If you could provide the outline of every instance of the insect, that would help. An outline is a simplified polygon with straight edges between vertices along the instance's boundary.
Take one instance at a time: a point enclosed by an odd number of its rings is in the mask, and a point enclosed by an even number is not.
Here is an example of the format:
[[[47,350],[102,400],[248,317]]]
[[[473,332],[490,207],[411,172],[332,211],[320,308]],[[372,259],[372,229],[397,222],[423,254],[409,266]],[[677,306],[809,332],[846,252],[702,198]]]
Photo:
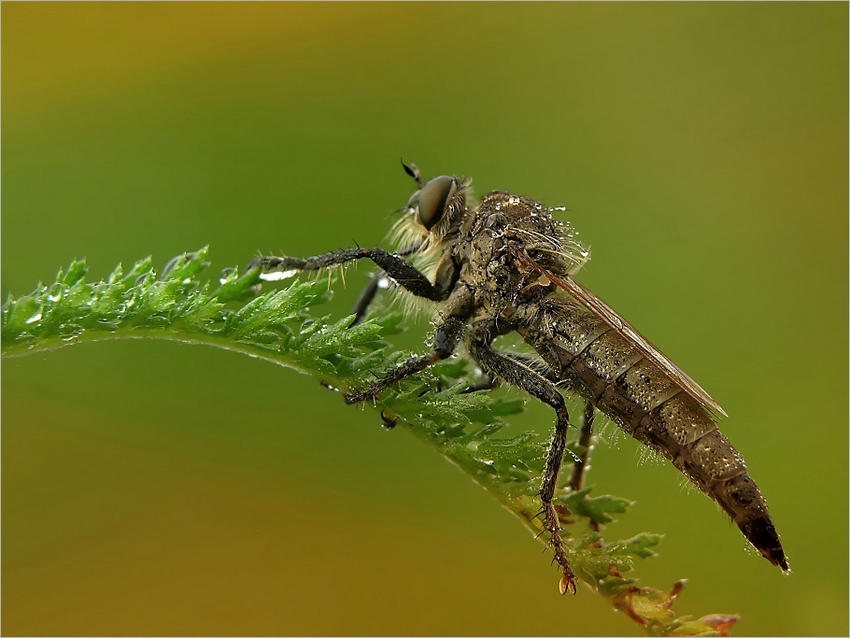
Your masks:
[[[764,497],[747,471],[744,459],[719,429],[716,420],[725,413],[714,399],[603,301],[572,278],[589,257],[567,225],[553,219],[552,210],[535,201],[503,191],[489,192],[476,207],[471,201],[471,179],[444,175],[425,182],[414,164],[403,168],[418,185],[394,230],[402,248],[393,253],[380,248],[351,248],[304,259],[288,257],[260,257],[250,264],[268,270],[319,270],[367,258],[383,270],[362,293],[355,309],[358,320],[364,315],[384,275],[411,294],[437,303],[432,353],[410,358],[367,387],[344,395],[348,404],[375,399],[383,389],[452,355],[461,344],[488,378],[517,387],[551,407],[556,414],[554,432],[547,452],[540,490],[541,516],[556,561],[561,569],[560,591],[576,593],[575,578],[562,542],[558,513],[553,503],[571,422],[561,387],[586,400],[584,437],[588,438],[594,410],[600,411],[633,437],[669,461],[725,511],[767,560],[788,572],[788,564]],[[492,345],[498,337],[516,331],[538,356],[502,351]],[[429,277],[412,260],[432,261]]]

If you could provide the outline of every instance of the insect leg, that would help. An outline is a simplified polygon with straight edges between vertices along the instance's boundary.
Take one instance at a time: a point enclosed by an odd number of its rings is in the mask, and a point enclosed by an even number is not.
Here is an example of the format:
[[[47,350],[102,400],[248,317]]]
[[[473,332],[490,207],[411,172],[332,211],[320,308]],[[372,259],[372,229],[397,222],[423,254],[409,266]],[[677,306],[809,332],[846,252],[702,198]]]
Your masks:
[[[383,272],[378,272],[373,274],[369,282],[358,297],[356,302],[350,313],[356,317],[349,328],[362,322],[382,283],[386,276]],[[422,242],[418,242],[401,249],[395,253],[399,256],[407,256],[418,252],[422,247]]]
[[[564,399],[553,383],[542,376],[531,367],[515,359],[498,352],[482,339],[471,343],[469,347],[470,354],[479,362],[484,371],[520,388],[553,408],[556,413],[555,431],[547,454],[541,489],[539,493],[542,502],[545,528],[550,532],[550,542],[555,558],[562,570],[563,576],[560,583],[561,592],[576,593],[575,578],[564,549],[560,533],[560,523],[558,513],[553,503],[559,472],[566,447],[566,437],[569,424],[569,416]]]
[[[384,274],[379,272],[373,274],[369,282],[358,297],[357,301],[351,311],[355,318],[351,326],[359,324],[365,318],[366,314],[380,287],[381,281],[384,277]]]
[[[558,380],[549,367],[541,359],[521,353],[509,352],[501,352],[502,355],[511,359],[540,373],[546,378],[556,384]],[[499,379],[490,375],[486,375],[486,378],[482,382],[470,385],[463,393],[470,393],[485,390],[493,389],[499,385]]]
[[[346,394],[345,399],[346,403],[351,404],[375,398],[382,391],[391,385],[423,370],[437,362],[450,356],[455,350],[463,334],[463,330],[466,320],[463,318],[451,316],[435,330],[434,352],[424,356],[414,356],[391,370],[381,379],[362,390]]]
[[[481,382],[469,385],[462,393],[464,394],[477,392],[492,389],[498,385],[498,380],[489,375],[487,375],[485,379]]]
[[[446,297],[448,291],[431,283],[429,279],[412,264],[396,254],[390,253],[380,248],[356,248],[337,251],[305,259],[289,257],[265,256],[257,258],[250,263],[248,268],[260,267],[269,270],[318,270],[362,259],[370,259],[397,283],[415,295],[435,301],[441,301]]]
[[[590,449],[592,438],[592,429],[595,413],[595,408],[592,402],[588,401],[585,405],[582,428],[580,429],[579,444],[584,450],[574,464],[569,481],[570,488],[574,491],[580,490],[583,486],[585,475],[590,453]],[[591,524],[595,525],[594,520]]]

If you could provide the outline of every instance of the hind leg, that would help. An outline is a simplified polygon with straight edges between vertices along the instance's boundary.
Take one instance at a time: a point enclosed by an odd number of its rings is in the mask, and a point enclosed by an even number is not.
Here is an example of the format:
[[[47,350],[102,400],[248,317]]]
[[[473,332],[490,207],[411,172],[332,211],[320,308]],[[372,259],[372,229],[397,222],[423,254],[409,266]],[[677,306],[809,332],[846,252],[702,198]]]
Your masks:
[[[592,429],[595,413],[595,407],[589,400],[585,405],[582,425],[579,436],[579,445],[583,447],[584,451],[576,460],[572,470],[569,482],[570,488],[574,491],[580,490],[583,486],[587,464],[589,457],[592,438]]]

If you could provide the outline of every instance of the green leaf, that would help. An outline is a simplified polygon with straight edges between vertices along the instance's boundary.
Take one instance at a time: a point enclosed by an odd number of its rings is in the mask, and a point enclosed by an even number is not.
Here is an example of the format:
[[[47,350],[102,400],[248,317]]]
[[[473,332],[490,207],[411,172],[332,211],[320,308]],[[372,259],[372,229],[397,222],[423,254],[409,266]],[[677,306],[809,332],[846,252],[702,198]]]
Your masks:
[[[567,505],[574,514],[589,518],[598,523],[603,524],[610,523],[615,520],[610,514],[621,514],[626,512],[634,503],[626,499],[607,495],[590,498],[589,494],[592,488],[586,488],[576,492],[570,492],[558,500]]]

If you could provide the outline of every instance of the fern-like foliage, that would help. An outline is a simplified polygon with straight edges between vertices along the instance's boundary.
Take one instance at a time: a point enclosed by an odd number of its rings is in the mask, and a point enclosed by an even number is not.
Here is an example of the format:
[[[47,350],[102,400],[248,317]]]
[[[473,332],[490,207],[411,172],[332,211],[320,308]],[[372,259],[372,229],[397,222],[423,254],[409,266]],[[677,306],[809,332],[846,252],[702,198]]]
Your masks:
[[[207,248],[174,258],[158,276],[150,258],[137,262],[126,274],[120,265],[103,281],[87,282],[85,261],[76,261],[58,272],[54,284],[39,284],[30,295],[7,299],[2,310],[2,352],[6,358],[91,340],[118,338],[160,338],[213,345],[255,356],[312,375],[327,385],[346,389],[362,387],[374,379],[376,371],[388,370],[410,355],[392,351],[383,337],[399,329],[400,315],[386,315],[352,326],[353,316],[336,321],[311,315],[312,309],[330,298],[328,279],[301,282],[260,295],[260,274],[255,270],[240,275],[237,269],[228,270],[215,284],[201,281],[198,276],[209,266]],[[504,425],[502,417],[522,411],[522,400],[497,398],[486,392],[465,393],[466,362],[454,358],[383,392],[376,406],[388,425],[402,424],[462,469],[545,542],[537,497],[547,443],[531,431],[509,438],[494,436]],[[661,535],[645,533],[626,540],[606,541],[600,531],[633,504],[615,496],[591,496],[591,487],[577,491],[561,489],[557,501],[571,563],[578,578],[653,635],[725,635],[739,617],[732,615],[706,615],[696,620],[675,616],[671,608],[685,581],[676,582],[670,591],[638,586],[632,574],[636,560],[652,556]],[[585,452],[575,441],[570,447],[576,455]]]

